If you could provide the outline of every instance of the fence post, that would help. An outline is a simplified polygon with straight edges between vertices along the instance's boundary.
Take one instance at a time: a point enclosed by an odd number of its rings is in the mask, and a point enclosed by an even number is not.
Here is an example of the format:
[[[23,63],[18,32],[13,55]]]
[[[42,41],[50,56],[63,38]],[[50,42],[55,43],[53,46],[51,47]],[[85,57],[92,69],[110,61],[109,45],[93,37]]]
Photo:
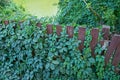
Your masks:
[[[51,24],[48,24],[47,27],[47,34],[52,34],[53,33],[53,29]]]
[[[41,28],[41,23],[38,22],[36,25],[37,27]]]
[[[3,22],[5,23],[3,24],[8,25],[9,23],[9,21],[7,20]]]
[[[56,27],[56,32],[58,36],[60,36],[62,31],[62,26],[58,25]]]
[[[98,42],[99,29],[95,28],[91,30],[92,40],[90,43],[90,46],[92,53],[91,55],[94,57],[95,57],[94,50],[95,52],[95,48]]]
[[[105,48],[108,48],[110,42],[109,38],[110,40],[110,27],[105,25],[103,25],[102,32],[103,36],[102,34],[103,40],[100,41],[100,43],[104,51],[102,51],[102,55],[106,54],[105,53],[104,50],[105,52]]]
[[[102,31],[104,40],[109,40],[110,32],[110,27],[105,25],[103,25]]]
[[[78,39],[81,40],[80,46],[79,47],[80,51],[82,51],[84,47],[85,34],[86,28],[79,27],[78,35]]]
[[[117,35],[118,39],[118,43],[117,46],[114,57],[113,58],[112,65],[117,66],[118,66],[118,65],[120,61],[120,35]]]
[[[69,38],[72,38],[73,36],[74,30],[73,32],[73,27],[71,26],[67,26],[67,33]]]
[[[25,21],[19,21],[19,26],[21,27],[24,22]]]
[[[105,64],[107,65],[110,59],[110,58],[113,54],[113,53],[116,49],[118,47],[119,41],[118,42],[119,36],[118,35],[114,35],[113,37],[112,35],[112,39],[110,45],[109,47],[108,45],[108,49],[105,56]]]

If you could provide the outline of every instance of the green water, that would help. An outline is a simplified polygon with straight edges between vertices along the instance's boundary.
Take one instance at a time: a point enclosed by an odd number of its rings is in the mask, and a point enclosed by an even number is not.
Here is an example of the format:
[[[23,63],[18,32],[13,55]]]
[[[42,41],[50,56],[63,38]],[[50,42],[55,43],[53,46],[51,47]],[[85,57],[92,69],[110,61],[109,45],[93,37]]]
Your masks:
[[[27,12],[35,16],[40,17],[52,16],[56,15],[56,13],[58,9],[57,8],[57,4],[59,0],[13,0],[16,4],[21,5],[24,7]]]

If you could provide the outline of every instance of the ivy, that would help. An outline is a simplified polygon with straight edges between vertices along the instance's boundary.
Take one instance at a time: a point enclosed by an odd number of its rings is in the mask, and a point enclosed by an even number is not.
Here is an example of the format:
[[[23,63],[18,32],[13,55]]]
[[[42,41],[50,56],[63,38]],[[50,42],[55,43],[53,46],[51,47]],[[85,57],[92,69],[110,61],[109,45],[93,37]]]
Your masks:
[[[118,74],[114,73],[114,69],[109,66],[106,67],[108,68],[104,68],[104,56],[101,55],[102,51],[101,46],[97,45],[95,53],[96,53],[96,58],[91,57],[91,51],[89,46],[91,39],[90,33],[90,29],[87,29],[86,34],[86,36],[84,44],[85,47],[82,52],[78,49],[78,45],[79,46],[81,42],[76,35],[78,34],[78,28],[75,28],[75,34],[72,38],[68,38],[68,36],[66,32],[65,27],[63,27],[63,31],[60,36],[57,35],[55,31],[55,25],[54,27],[53,34],[46,34],[46,26],[44,23],[41,27],[43,28],[36,27],[35,23],[36,24],[34,19],[30,19],[33,21],[28,20],[20,24],[19,26],[18,23],[11,22],[7,25],[1,24],[2,26],[0,29],[0,75],[0,80],[50,80],[54,80],[52,79],[59,80],[71,80],[98,79],[119,79],[119,78]],[[16,24],[16,28],[14,27]],[[109,71],[110,73],[106,72]],[[29,24],[33,23],[32,24],[32,25]]]

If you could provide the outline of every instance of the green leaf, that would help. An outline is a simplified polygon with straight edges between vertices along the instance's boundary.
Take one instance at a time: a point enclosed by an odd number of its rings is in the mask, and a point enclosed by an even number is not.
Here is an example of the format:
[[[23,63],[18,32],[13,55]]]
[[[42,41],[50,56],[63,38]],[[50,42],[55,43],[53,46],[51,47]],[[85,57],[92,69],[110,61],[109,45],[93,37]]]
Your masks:
[[[55,60],[53,60],[52,63],[55,64],[59,64],[59,61]]]
[[[49,69],[50,67],[50,63],[48,63],[45,65],[45,69]]]
[[[55,68],[54,64],[50,64],[51,71],[52,70],[56,69]]]

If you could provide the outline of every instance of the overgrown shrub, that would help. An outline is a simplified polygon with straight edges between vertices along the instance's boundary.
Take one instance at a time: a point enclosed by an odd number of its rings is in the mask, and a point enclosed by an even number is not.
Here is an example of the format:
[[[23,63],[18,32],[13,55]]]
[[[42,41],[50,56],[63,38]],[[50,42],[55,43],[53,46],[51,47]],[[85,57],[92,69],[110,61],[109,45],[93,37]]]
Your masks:
[[[0,7],[4,7],[9,5],[11,2],[11,0],[0,0]]]
[[[18,21],[22,20],[21,21],[26,19],[26,18],[30,17],[30,15],[26,13],[24,8],[22,6],[18,6],[11,0],[0,0],[0,21],[5,20],[9,20]],[[4,6],[3,7],[3,5],[4,5]]]
[[[111,65],[106,68],[104,68],[104,56],[101,55],[102,49],[99,44],[96,48],[96,58],[91,57],[91,51],[89,46],[90,40],[91,42],[90,30],[87,30],[86,34],[85,47],[81,53],[78,48],[78,47],[81,41],[75,36],[72,38],[68,38],[68,35],[66,35],[66,31],[64,27],[62,34],[61,32],[61,36],[57,36],[55,32],[55,30],[53,34],[47,35],[46,32],[46,28],[44,23],[41,28],[39,28],[34,25],[37,24],[33,21],[28,20],[19,25],[19,23],[15,23],[13,22],[8,25],[7,26],[3,24],[0,28],[0,80],[82,80],[86,79],[99,80],[105,79],[103,80],[119,80],[120,76],[113,72]],[[74,32],[76,36],[77,35],[78,29],[77,27]],[[31,25],[29,24],[32,23]]]
[[[110,1],[106,0],[59,0],[59,4],[58,4],[59,6],[58,17],[57,19],[58,23],[63,24],[70,24],[74,25],[76,24],[83,25],[87,25],[87,27],[97,27],[102,24],[110,25],[113,32],[114,32],[114,31],[119,33],[120,31],[120,26],[119,28],[120,22],[120,0],[108,0]]]

